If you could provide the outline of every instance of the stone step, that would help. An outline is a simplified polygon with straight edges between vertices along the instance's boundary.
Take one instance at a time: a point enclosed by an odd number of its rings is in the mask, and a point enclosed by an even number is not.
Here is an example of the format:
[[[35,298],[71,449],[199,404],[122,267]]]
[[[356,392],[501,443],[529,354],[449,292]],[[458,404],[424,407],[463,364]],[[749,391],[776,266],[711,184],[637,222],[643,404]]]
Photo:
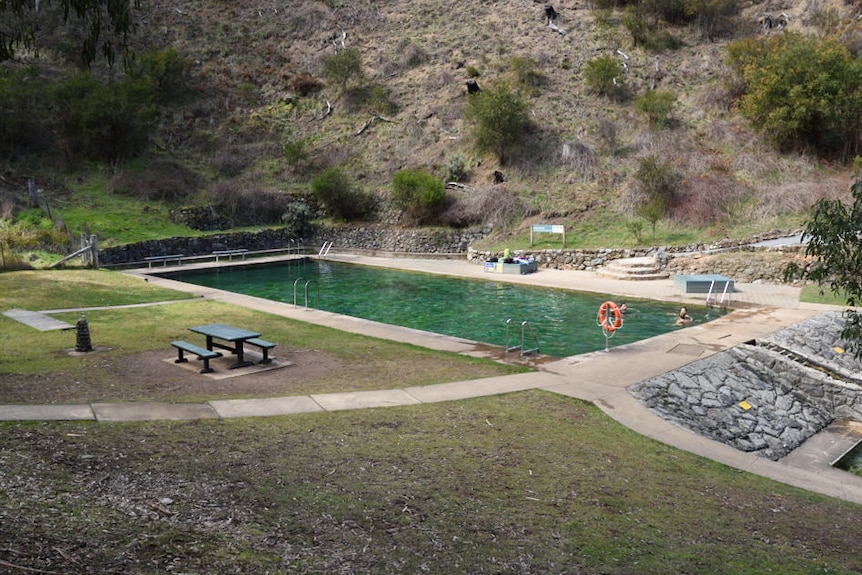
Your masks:
[[[633,274],[621,272],[616,272],[603,269],[596,270],[597,275],[614,279],[637,281],[643,281],[665,279],[669,278],[669,274],[665,272],[657,271],[651,274]]]
[[[606,277],[629,280],[644,280],[667,279],[670,275],[658,268],[655,258],[649,257],[638,257],[634,258],[626,258],[609,261],[605,266],[597,270],[597,274]]]

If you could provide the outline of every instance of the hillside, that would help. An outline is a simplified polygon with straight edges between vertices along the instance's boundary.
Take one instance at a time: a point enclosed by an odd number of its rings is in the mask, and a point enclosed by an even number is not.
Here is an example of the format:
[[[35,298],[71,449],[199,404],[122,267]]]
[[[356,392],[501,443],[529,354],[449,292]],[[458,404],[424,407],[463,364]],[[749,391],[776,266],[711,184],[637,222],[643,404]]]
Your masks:
[[[622,222],[631,216],[637,161],[649,155],[671,164],[680,175],[682,200],[672,215],[674,225],[692,228],[713,238],[799,224],[802,212],[818,198],[846,195],[850,180],[849,167],[823,163],[811,154],[779,154],[735,113],[725,84],[724,49],[730,40],[763,33],[757,22],[767,13],[789,15],[788,30],[813,32],[825,13],[849,15],[850,6],[799,0],[771,3],[746,3],[708,39],[690,25],[666,28],[680,47],[656,52],[634,46],[619,10],[600,10],[587,2],[564,0],[554,4],[564,35],[547,26],[544,4],[526,0],[459,2],[448,0],[259,1],[211,2],[153,0],[141,11],[134,50],[174,48],[191,63],[189,78],[195,92],[164,112],[149,160],[163,179],[177,172],[163,170],[167,160],[196,175],[176,183],[191,190],[181,201],[206,204],[214,190],[307,193],[312,178],[327,167],[342,166],[361,186],[385,199],[394,172],[404,168],[424,169],[445,180],[455,165],[463,164],[465,188],[450,193],[520,198],[523,219],[580,225],[591,220],[619,228],[616,238],[624,236]],[[473,150],[470,127],[463,122],[467,78],[473,76],[484,89],[504,82],[517,88],[527,102],[532,127],[505,165]],[[586,61],[609,54],[624,64],[625,97],[613,100],[590,93],[582,77]],[[346,88],[326,84],[323,62],[344,47],[360,50],[364,80]],[[651,88],[671,92],[678,98],[669,128],[654,128],[633,105],[634,99]],[[113,178],[137,174],[119,165]],[[504,175],[504,183],[494,183],[495,170]]]

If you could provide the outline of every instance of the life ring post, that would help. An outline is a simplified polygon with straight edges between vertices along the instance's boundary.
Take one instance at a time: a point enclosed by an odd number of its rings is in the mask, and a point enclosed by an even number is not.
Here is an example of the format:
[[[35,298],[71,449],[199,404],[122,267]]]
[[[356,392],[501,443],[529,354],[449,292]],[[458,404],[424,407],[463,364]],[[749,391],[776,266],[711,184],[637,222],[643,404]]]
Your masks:
[[[622,328],[623,322],[622,313],[616,303],[612,301],[606,301],[601,304],[598,311],[596,322],[601,328],[606,340],[606,351],[608,351],[609,340],[617,330]]]

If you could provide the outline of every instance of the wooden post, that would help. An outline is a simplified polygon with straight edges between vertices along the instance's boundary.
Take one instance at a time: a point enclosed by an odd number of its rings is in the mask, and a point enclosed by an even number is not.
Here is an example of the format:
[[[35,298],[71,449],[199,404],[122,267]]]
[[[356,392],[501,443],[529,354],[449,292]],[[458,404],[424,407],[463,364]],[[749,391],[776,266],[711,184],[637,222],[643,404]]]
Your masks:
[[[94,269],[99,269],[100,266],[98,254],[98,236],[94,234],[90,237],[91,258],[92,264]]]

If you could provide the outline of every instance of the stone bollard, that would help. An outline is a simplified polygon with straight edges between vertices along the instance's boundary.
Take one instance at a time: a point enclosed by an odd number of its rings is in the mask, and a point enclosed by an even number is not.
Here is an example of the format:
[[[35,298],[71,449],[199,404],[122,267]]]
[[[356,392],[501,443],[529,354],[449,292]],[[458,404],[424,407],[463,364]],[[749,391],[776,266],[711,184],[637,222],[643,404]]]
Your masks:
[[[76,325],[76,352],[88,352],[93,351],[88,323],[84,315],[82,314]]]

